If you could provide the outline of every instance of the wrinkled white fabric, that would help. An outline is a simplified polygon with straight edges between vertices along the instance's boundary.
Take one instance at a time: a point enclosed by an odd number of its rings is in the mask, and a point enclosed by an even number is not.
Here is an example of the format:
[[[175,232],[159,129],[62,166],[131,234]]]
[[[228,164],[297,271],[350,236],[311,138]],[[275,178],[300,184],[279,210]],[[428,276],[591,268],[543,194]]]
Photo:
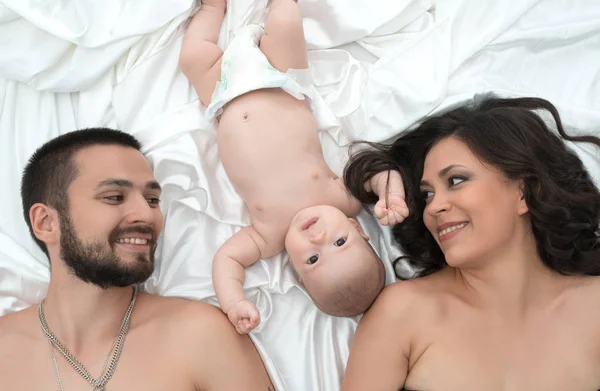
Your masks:
[[[106,125],[130,132],[141,140],[164,191],[161,208],[167,220],[159,244],[157,270],[143,287],[149,292],[216,303],[211,282],[211,257],[226,239],[249,222],[248,212],[227,178],[217,154],[215,129],[203,127],[204,112],[194,91],[177,66],[186,19],[198,7],[191,1],[141,1],[107,0],[102,2],[53,0],[0,0],[0,179],[0,315],[16,311],[43,299],[49,276],[47,260],[29,236],[21,210],[19,192],[21,172],[30,154],[46,140],[78,128]],[[326,160],[338,174],[347,158],[347,143],[356,139],[379,141],[394,137],[427,115],[473,99],[475,95],[494,91],[505,96],[543,96],[557,105],[568,131],[600,135],[600,4],[594,0],[524,0],[517,2],[486,0],[301,0],[300,4],[309,50],[310,72],[316,88],[315,110]],[[318,312],[299,283],[284,253],[258,262],[247,270],[247,294],[260,308],[263,322],[251,335],[278,390],[339,390],[351,340],[359,318],[335,318]],[[219,43],[225,48],[237,29],[248,22],[258,22],[266,1],[237,0],[230,3]],[[366,210],[358,217],[386,265],[388,283],[394,280],[390,261],[401,254],[388,229],[382,228]],[[600,153],[596,147],[574,145],[595,179],[600,182]]]

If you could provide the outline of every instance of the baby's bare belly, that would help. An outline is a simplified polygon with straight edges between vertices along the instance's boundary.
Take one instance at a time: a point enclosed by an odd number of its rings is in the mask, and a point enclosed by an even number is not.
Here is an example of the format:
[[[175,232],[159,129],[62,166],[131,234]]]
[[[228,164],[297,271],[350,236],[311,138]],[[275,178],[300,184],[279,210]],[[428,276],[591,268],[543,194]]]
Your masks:
[[[307,102],[296,99],[280,89],[265,89],[251,92],[237,98],[225,106],[218,128],[219,153],[222,159],[241,161],[245,156],[255,160],[276,159],[280,160],[282,156],[289,156],[293,158],[298,154],[293,151],[317,151],[322,156],[320,142],[317,132],[317,124]],[[234,164],[230,162],[229,166],[233,168]]]
[[[253,216],[260,212],[266,213],[267,208],[277,213],[294,205],[302,204],[306,193],[310,193],[320,180],[327,180],[331,173],[324,160],[316,123],[307,102],[298,100],[279,89],[255,91],[239,97],[226,106],[218,127],[218,144],[219,154],[231,182],[250,208]]]

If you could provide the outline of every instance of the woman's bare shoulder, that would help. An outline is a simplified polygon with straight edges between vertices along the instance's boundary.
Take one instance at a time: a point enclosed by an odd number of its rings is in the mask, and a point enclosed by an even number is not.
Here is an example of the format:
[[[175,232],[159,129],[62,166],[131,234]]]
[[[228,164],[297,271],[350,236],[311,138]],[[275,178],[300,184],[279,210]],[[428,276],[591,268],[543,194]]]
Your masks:
[[[401,318],[420,319],[428,319],[434,316],[439,312],[444,300],[452,290],[452,283],[449,273],[442,271],[428,276],[398,282],[388,285],[379,296],[373,306],[373,309],[377,312],[383,313],[385,317],[393,317],[396,322]]]
[[[578,276],[574,277],[565,277],[567,280],[567,286],[563,293],[564,298],[573,305],[576,305],[585,308],[594,313],[600,314],[600,306],[597,305],[596,298],[600,297],[600,276]]]

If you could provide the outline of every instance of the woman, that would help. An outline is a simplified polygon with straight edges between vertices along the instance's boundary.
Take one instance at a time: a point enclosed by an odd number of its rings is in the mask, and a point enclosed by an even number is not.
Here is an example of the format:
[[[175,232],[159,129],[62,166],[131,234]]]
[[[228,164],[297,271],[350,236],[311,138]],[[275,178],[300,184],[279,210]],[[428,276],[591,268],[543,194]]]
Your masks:
[[[600,194],[580,160],[533,110],[545,109],[551,114],[563,139],[590,142],[600,146],[600,139],[593,137],[571,137],[565,134],[556,108],[544,99],[522,98],[518,99],[487,99],[474,108],[463,107],[427,120],[416,129],[403,135],[390,146],[375,145],[354,155],[345,171],[345,179],[353,194],[363,202],[373,202],[373,195],[362,187],[377,172],[394,167],[402,173],[410,215],[393,229],[394,236],[421,277],[387,286],[360,323],[353,342],[342,391],[360,390],[491,390],[599,390],[600,384],[600,244],[599,236]]]

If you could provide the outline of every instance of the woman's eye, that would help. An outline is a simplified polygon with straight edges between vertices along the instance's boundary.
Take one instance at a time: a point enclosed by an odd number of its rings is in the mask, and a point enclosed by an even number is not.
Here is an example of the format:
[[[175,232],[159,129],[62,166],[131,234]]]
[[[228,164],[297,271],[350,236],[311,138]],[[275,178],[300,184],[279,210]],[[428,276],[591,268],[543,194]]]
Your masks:
[[[430,200],[430,198],[435,194],[431,191],[424,191],[420,194],[422,194],[422,199],[426,202]]]
[[[347,241],[346,238],[341,238],[337,240],[334,244],[335,246],[339,247],[343,246],[346,242]]]
[[[318,255],[314,255],[312,256],[308,259],[308,263],[311,264],[313,264],[317,262],[319,258]]]
[[[453,186],[457,185],[465,181],[466,179],[467,178],[456,176],[452,176],[454,177],[450,177],[449,180],[450,185]]]

